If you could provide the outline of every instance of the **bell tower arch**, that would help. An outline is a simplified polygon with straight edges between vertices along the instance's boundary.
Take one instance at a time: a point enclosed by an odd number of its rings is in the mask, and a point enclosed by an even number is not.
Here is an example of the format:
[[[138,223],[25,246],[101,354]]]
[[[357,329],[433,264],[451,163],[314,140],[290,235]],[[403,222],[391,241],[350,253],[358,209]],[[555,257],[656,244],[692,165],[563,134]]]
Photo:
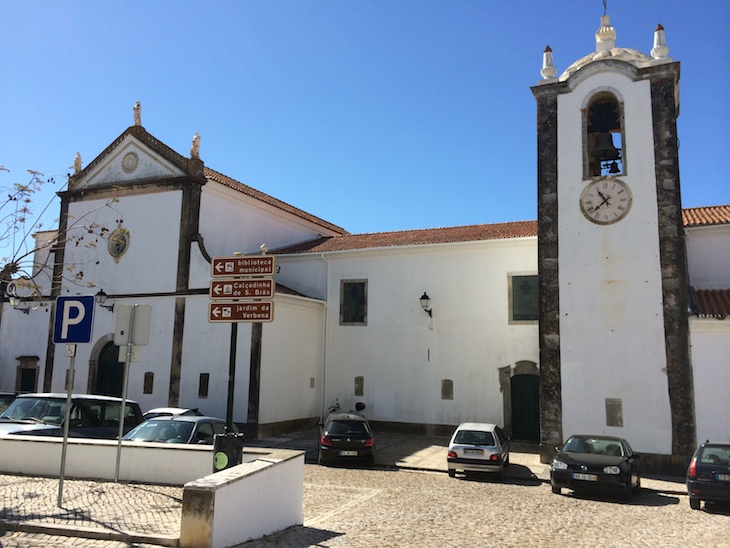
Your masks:
[[[538,254],[540,297],[540,358],[541,460],[548,463],[554,450],[567,436],[581,431],[623,436],[640,452],[656,456],[662,467],[692,453],[695,445],[694,406],[687,312],[688,292],[679,180],[677,125],[679,110],[679,63],[669,59],[662,26],[656,27],[651,57],[636,50],[616,47],[616,32],[605,14],[596,35],[596,51],[574,63],[558,77],[549,46],[543,55],[542,81],[531,89],[537,101],[538,129]]]

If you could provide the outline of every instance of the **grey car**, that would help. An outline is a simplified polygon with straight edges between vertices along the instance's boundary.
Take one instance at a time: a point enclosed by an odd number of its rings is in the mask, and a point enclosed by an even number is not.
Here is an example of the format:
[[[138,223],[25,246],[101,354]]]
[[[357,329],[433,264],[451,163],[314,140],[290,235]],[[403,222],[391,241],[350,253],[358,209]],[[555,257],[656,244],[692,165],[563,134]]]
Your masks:
[[[0,415],[0,437],[11,434],[57,436],[62,436],[66,413],[67,393],[35,393],[33,394],[20,394]],[[122,398],[98,395],[74,394],[71,397],[71,408],[69,414],[69,437],[113,439],[118,438]],[[136,401],[126,400],[125,406],[123,432],[127,432],[142,421],[142,413]]]
[[[499,426],[491,423],[462,423],[455,430],[450,440],[447,456],[448,475],[455,478],[457,471],[467,472],[488,472],[496,474],[498,479],[503,479],[504,467],[509,464],[510,442]]]
[[[226,422],[222,419],[207,416],[185,415],[167,415],[149,419],[140,424],[123,437],[124,441],[187,444],[213,445],[215,434],[226,434]],[[234,423],[232,427],[235,434],[239,431]]]

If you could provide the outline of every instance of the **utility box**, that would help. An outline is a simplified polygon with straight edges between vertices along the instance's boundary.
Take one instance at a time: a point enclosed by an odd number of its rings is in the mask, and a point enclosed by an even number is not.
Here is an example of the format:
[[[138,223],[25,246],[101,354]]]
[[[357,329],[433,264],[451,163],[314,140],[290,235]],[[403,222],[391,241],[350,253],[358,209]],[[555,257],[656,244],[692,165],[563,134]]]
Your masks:
[[[222,434],[217,434],[214,436],[213,467],[213,472],[217,472],[238,465],[242,463],[244,442],[244,434],[235,432],[227,432]]]

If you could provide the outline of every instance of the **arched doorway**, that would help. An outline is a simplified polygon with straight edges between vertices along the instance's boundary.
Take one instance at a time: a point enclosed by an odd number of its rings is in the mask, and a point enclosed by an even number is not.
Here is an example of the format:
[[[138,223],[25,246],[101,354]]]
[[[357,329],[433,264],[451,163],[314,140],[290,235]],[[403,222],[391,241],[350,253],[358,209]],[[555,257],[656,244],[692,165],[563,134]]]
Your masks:
[[[123,389],[124,375],[124,362],[118,362],[119,347],[111,341],[104,345],[99,355],[97,373],[95,386],[93,392],[97,394],[121,397]]]
[[[528,374],[519,374],[511,377],[512,426],[512,438],[516,440],[538,442],[540,433],[539,406],[539,376]]]

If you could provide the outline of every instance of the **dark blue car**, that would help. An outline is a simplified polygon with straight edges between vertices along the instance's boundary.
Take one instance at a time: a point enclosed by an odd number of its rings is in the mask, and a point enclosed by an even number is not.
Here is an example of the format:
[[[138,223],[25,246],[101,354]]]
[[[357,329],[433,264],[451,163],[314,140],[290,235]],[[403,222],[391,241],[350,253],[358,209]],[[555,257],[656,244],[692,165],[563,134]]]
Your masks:
[[[730,502],[730,442],[711,442],[707,441],[699,446],[693,456],[687,471],[686,484],[689,497],[689,501],[691,509],[700,509],[702,501],[719,502]]]

